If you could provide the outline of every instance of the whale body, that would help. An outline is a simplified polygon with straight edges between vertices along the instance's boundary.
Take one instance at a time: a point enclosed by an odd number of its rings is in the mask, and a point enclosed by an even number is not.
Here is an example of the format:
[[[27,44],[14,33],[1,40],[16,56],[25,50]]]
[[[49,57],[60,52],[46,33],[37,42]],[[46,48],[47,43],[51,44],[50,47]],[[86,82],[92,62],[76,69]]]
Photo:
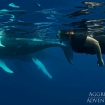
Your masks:
[[[68,61],[72,64],[72,52],[71,54],[70,49],[68,45],[64,43],[60,43],[59,40],[54,39],[50,39],[44,40],[36,38],[16,38],[4,36],[0,36],[0,67],[4,69],[3,70],[9,73],[13,73],[14,72],[10,69],[9,68],[2,59],[5,59],[21,57],[25,55],[31,54],[42,50],[50,47],[61,47],[63,50],[66,57]],[[42,62],[35,58],[31,58],[35,65],[36,64],[42,71],[43,73],[44,71],[44,75],[45,74],[51,79],[52,77]]]
[[[1,44],[0,49],[0,58],[7,57],[20,56],[29,54],[37,52],[50,47],[61,47],[68,61],[72,64],[73,64],[72,62],[73,56],[73,52],[71,52],[71,50],[69,49],[71,49],[69,45],[71,44],[65,43],[60,43],[59,40],[49,39],[45,40],[34,38],[29,38],[31,39],[27,38],[17,38],[5,37],[1,37],[0,40]]]

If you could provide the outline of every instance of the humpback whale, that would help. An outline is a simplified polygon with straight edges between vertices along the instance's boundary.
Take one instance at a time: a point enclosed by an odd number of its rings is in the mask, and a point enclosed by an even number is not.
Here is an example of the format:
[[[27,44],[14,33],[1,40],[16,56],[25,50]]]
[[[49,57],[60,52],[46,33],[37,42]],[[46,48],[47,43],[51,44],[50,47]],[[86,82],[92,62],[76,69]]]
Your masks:
[[[67,59],[71,64],[73,64],[72,61],[72,56],[73,56],[71,52],[69,46],[70,48],[69,44],[65,43],[60,43],[58,39],[48,39],[44,40],[36,38],[16,38],[5,36],[1,36],[0,39],[0,64],[1,62],[0,67],[3,68],[6,72],[13,73],[13,71],[9,69],[6,65],[2,60],[3,59],[7,59],[12,58],[19,57],[30,54],[35,53],[44,49],[51,47],[60,47],[62,48]],[[42,62],[37,59],[32,58],[32,60],[38,67],[39,68],[50,78],[52,78],[52,77],[48,72],[47,70],[42,63]]]
[[[37,52],[44,49],[51,47],[61,47],[64,52],[65,55],[68,61],[72,64],[73,64],[72,61],[72,55],[73,57],[72,53],[73,54],[70,50],[72,48],[68,48],[70,47],[69,44],[70,43],[65,42],[67,43],[60,43],[58,39],[50,39],[44,40],[36,38],[15,38],[4,36],[0,38],[0,58],[8,57],[12,57],[25,55]]]

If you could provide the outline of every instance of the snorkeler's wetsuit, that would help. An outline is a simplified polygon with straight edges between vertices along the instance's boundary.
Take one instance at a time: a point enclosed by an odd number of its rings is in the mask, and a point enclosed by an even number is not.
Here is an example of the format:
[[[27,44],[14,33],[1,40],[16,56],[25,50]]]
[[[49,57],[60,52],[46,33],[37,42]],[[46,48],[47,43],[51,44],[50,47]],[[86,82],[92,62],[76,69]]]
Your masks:
[[[93,47],[89,47],[85,46],[84,45],[86,41],[87,36],[90,36],[85,32],[79,33],[74,31],[74,33],[71,37],[71,45],[74,52],[79,53],[93,54],[96,54],[96,52],[95,52]],[[100,34],[102,35],[93,35],[92,37],[98,41],[101,48],[102,54],[105,54],[105,34]]]

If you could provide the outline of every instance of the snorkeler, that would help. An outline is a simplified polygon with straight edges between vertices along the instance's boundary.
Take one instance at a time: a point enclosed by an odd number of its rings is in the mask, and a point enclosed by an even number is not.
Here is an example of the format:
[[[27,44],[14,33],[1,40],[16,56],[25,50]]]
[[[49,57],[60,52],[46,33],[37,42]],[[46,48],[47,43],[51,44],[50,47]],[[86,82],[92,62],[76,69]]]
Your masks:
[[[71,46],[73,51],[77,53],[81,53],[92,54],[97,54],[97,58],[98,58],[97,64],[101,67],[104,66],[104,62],[102,58],[102,54],[105,54],[105,35],[101,34],[103,35],[92,35],[88,36],[90,35],[86,33],[88,32],[78,32],[74,30],[62,30],[58,31],[57,37],[59,38],[61,43],[64,42],[69,42]]]

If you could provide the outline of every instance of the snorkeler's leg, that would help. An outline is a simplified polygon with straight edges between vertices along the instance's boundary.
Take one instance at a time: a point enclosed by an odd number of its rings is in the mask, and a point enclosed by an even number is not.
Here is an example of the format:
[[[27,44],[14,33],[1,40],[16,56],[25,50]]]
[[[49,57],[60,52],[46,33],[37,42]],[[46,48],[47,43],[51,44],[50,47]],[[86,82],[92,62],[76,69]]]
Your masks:
[[[98,61],[97,60],[98,65],[102,67],[103,65],[104,67],[104,60],[103,62],[101,50],[99,43],[96,39],[89,37],[87,37],[86,40],[84,47],[85,46],[93,47],[97,55]]]

